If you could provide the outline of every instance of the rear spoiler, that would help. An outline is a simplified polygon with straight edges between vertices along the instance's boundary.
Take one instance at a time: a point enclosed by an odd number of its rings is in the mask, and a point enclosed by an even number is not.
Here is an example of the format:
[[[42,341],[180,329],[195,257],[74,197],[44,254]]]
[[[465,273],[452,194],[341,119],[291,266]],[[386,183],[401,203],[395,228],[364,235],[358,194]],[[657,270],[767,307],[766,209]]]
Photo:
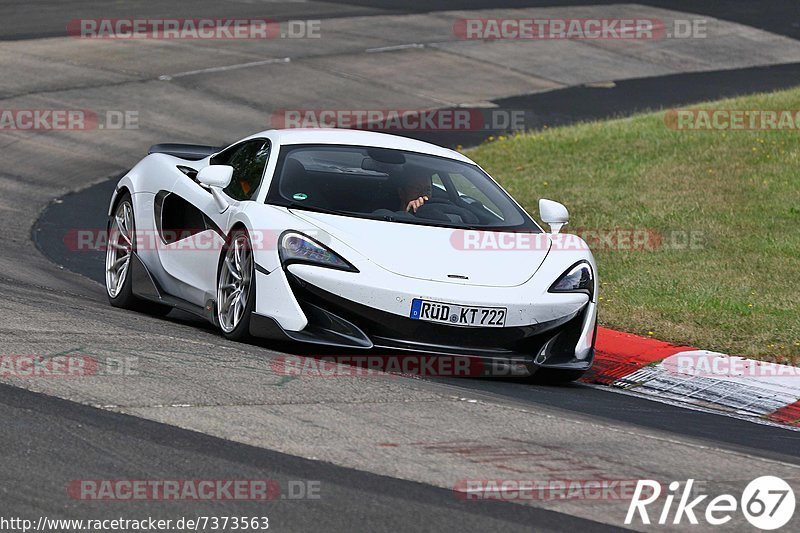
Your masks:
[[[218,147],[202,145],[167,143],[161,143],[151,146],[148,151],[148,154],[161,153],[169,155],[183,159],[192,161],[199,160],[221,151],[224,147]]]

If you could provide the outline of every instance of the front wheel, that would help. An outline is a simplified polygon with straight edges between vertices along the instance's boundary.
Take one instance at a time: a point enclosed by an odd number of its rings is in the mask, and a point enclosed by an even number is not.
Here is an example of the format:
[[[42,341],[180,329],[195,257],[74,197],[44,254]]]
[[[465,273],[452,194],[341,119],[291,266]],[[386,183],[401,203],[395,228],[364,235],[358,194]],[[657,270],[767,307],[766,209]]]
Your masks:
[[[222,252],[220,261],[217,288],[217,320],[225,337],[232,340],[241,341],[249,339],[249,324],[255,301],[254,259],[251,242],[247,232],[243,229],[236,229],[230,236]]]
[[[540,368],[528,379],[529,383],[547,385],[561,385],[570,383],[578,380],[589,371],[585,369],[568,369],[546,368]]]

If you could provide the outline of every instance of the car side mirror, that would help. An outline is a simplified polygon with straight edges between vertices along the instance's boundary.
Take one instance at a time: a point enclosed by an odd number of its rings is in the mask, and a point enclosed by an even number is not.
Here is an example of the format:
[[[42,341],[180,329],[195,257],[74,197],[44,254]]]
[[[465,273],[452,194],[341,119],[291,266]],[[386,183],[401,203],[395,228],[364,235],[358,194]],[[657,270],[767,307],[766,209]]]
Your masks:
[[[223,188],[227,187],[230,183],[232,176],[234,170],[232,166],[224,165],[210,165],[203,168],[197,173],[197,180],[202,184],[209,187],[214,187]]]
[[[567,209],[563,204],[547,199],[543,198],[539,200],[539,209],[541,220],[550,226],[552,234],[557,234],[563,226],[567,224],[569,220],[569,214]]]
[[[208,186],[221,214],[231,205],[221,191],[230,184],[234,168],[232,166],[224,165],[210,165],[201,169],[197,175],[197,180],[201,185]]]

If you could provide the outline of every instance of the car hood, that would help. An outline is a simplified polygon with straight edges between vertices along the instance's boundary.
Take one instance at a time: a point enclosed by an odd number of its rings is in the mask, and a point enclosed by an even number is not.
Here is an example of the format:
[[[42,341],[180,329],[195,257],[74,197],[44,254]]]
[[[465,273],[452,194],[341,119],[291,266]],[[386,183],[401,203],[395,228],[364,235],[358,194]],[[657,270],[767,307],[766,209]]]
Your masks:
[[[411,278],[469,285],[508,287],[521,285],[530,279],[545,259],[552,243],[546,233],[517,233],[454,229],[366,219],[291,209],[293,214],[349,246],[370,261],[393,273]]]

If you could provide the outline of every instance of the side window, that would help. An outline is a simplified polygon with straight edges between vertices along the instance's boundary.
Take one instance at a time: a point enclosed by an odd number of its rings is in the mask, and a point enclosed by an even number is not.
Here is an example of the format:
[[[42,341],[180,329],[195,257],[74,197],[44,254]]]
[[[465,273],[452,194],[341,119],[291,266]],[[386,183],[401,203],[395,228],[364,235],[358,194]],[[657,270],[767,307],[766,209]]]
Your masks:
[[[226,162],[216,158],[213,164],[226,164],[232,166],[234,169],[231,181],[228,187],[224,189],[225,193],[238,201],[251,199],[261,182],[270,152],[270,141],[262,139],[248,141],[233,149],[230,154],[226,153]]]

